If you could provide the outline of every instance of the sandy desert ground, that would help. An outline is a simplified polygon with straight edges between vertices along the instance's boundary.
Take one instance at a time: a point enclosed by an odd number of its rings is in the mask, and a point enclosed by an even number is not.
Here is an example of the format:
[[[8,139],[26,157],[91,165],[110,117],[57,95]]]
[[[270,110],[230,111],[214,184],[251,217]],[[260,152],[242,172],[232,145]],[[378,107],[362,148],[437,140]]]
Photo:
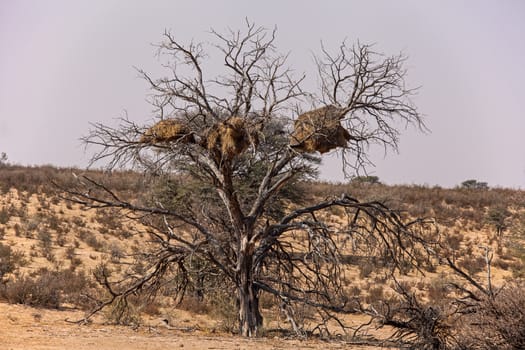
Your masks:
[[[380,349],[380,347],[366,346],[341,342],[326,342],[318,340],[305,340],[273,338],[244,339],[237,336],[208,334],[201,331],[186,332],[180,328],[176,329],[166,325],[160,320],[152,320],[152,325],[138,328],[105,325],[96,321],[88,325],[80,325],[66,321],[66,319],[78,319],[82,314],[77,311],[63,311],[38,309],[20,305],[11,305],[0,302],[0,348],[7,350],[46,350],[53,349],[98,350],[106,349],[119,350],[209,349],[350,349],[371,350]]]

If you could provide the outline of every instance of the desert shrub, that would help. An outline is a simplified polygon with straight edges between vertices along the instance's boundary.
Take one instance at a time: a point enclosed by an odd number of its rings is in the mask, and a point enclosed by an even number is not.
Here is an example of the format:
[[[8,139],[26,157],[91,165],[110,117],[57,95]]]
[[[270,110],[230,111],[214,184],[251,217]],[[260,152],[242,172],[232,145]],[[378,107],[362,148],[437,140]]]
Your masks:
[[[114,231],[118,231],[122,228],[122,224],[120,220],[118,219],[119,217],[119,213],[113,210],[106,210],[102,211],[98,211],[96,216],[96,220],[100,223],[101,226],[108,230]]]
[[[78,266],[82,265],[82,260],[80,258],[74,257],[71,259],[70,260],[70,270],[75,271]]]
[[[501,258],[496,258],[492,263],[494,267],[499,268],[503,270],[509,270],[512,266],[512,262],[506,260]]]
[[[25,237],[30,239],[34,239],[35,233],[37,233],[38,229],[41,225],[41,221],[39,217],[35,217],[23,222],[22,231]]]
[[[38,251],[37,246],[33,244],[33,245],[30,246],[30,250],[29,255],[32,257],[38,257],[39,255]]]
[[[485,298],[473,312],[467,315],[467,317],[459,324],[460,328],[459,344],[462,349],[490,350],[495,349],[503,350],[520,349],[525,349],[525,285],[522,283],[508,286],[493,298]]]
[[[471,276],[483,271],[486,266],[486,262],[484,258],[482,257],[467,257],[463,259],[458,263],[458,266],[466,270]]]
[[[67,240],[66,236],[64,232],[58,232],[57,230],[56,239],[56,244],[61,247],[64,247],[67,242]]]
[[[52,236],[50,232],[44,229],[38,231],[37,237],[39,241],[39,244],[42,249],[46,249],[51,248],[52,244]]]
[[[370,304],[378,303],[384,299],[384,286],[382,285],[377,285],[379,286],[374,286],[370,288],[369,288],[367,297],[365,299],[366,302]]]
[[[218,292],[216,296],[211,299],[210,306],[210,313],[220,320],[219,327],[221,331],[233,333],[237,331],[238,323],[238,315],[235,296],[231,293],[227,293],[224,289],[222,292]]]
[[[71,246],[66,248],[65,255],[67,259],[72,260],[75,256],[76,253],[75,248],[76,250],[75,246]]]
[[[47,224],[49,228],[56,231],[60,231],[61,229],[61,222],[59,218],[53,213],[51,211],[46,218]]]
[[[11,213],[9,209],[5,207],[4,207],[0,209],[0,224],[4,225],[7,224],[10,219],[11,215]]]
[[[17,223],[16,223],[13,228],[15,232],[15,236],[18,237],[20,237],[22,233],[22,231],[20,225]]]
[[[362,289],[357,285],[353,285],[347,290],[346,294],[351,297],[358,297],[361,295],[362,291]]]
[[[9,210],[11,211],[11,216],[19,217],[20,219],[24,219],[27,217],[28,213],[27,204],[25,203],[20,203],[22,204],[18,207],[12,205]]]
[[[95,234],[89,231],[82,231],[85,233],[83,239],[84,242],[91,247],[96,251],[100,251],[104,248],[104,243],[101,241],[97,239]]]
[[[444,243],[446,247],[454,251],[458,251],[459,250],[464,239],[464,235],[461,233],[457,232],[455,233],[450,233],[445,235]]]
[[[89,307],[90,301],[83,296],[86,291],[93,286],[83,272],[77,273],[69,270],[51,271],[44,268],[34,273],[34,276],[28,275],[19,276],[5,283],[0,291],[1,296],[11,303],[23,304],[32,306],[59,309],[61,304],[67,302],[82,307]]]
[[[125,257],[125,253],[123,249],[119,244],[115,242],[111,242],[109,245],[109,252],[111,259],[112,263],[118,263],[121,259]]]
[[[57,285],[57,281],[51,278],[48,274],[44,274],[44,275],[34,278],[27,276],[22,276],[5,284],[4,296],[8,301],[9,303],[20,304],[49,308],[59,308],[60,304],[60,290]]]
[[[79,227],[86,227],[86,223],[84,219],[80,217],[77,216],[72,219],[73,224],[74,224]]]
[[[486,221],[496,229],[496,237],[498,245],[499,252],[501,249],[503,233],[511,224],[511,214],[507,208],[499,206],[500,207],[491,207],[488,211],[486,215]]]
[[[55,261],[55,256],[53,252],[52,243],[52,236],[50,232],[44,229],[40,229],[38,233],[39,247],[40,247],[42,256],[45,257],[48,261],[53,262]]]
[[[27,263],[25,256],[23,252],[15,251],[9,246],[4,244],[0,243],[0,281],[1,283],[5,275],[14,272],[18,268],[26,265]]]
[[[159,301],[155,300],[147,300],[143,306],[141,311],[145,314],[151,316],[157,316],[161,315],[161,304]]]
[[[199,314],[208,314],[210,311],[210,307],[206,301],[205,303],[202,299],[201,301],[197,296],[190,295],[190,296],[183,297],[185,298],[179,303],[178,308],[192,313]]]
[[[123,325],[137,327],[142,323],[142,319],[140,313],[140,308],[138,299],[130,297],[126,298],[122,297],[119,297],[107,308],[104,311],[104,315],[107,322],[111,324],[119,325]]]
[[[263,293],[260,295],[259,304],[262,309],[270,309],[275,306],[278,302],[278,298],[276,296],[269,293]]]
[[[433,279],[429,284],[428,287],[427,295],[430,302],[438,305],[443,303],[450,292],[450,288],[447,282],[444,277],[445,276],[441,276]]]

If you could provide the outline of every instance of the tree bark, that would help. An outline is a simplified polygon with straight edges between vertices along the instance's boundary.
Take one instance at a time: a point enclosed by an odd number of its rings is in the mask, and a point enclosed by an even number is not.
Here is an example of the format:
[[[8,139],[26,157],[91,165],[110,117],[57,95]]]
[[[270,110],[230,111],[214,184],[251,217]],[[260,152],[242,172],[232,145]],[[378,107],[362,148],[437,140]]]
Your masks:
[[[254,282],[252,265],[253,259],[252,255],[245,251],[241,250],[239,265],[239,271],[237,287],[238,289],[239,315],[239,334],[246,337],[254,337],[258,336],[259,330],[263,320],[259,306],[259,291]]]

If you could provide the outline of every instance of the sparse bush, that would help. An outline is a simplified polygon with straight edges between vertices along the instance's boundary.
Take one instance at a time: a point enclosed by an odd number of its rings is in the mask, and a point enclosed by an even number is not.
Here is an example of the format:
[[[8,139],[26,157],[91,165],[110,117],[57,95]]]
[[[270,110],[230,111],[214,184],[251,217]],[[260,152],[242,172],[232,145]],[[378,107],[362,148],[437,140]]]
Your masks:
[[[225,332],[236,333],[238,326],[238,314],[236,302],[236,298],[230,293],[222,293],[222,295],[218,295],[211,300],[210,313],[216,317],[220,320],[220,329]]]
[[[140,308],[137,304],[136,298],[126,298],[120,297],[110,305],[104,312],[105,319],[111,324],[119,325],[123,325],[137,327],[142,323],[142,319],[140,313]]]
[[[17,223],[16,223],[13,228],[15,232],[15,236],[18,237],[22,236],[21,235],[21,228],[19,224]]]
[[[118,243],[114,242],[111,242],[109,246],[109,252],[111,257],[111,261],[114,263],[118,263],[120,260],[120,259],[124,258],[125,254],[122,248]]]
[[[447,282],[444,278],[444,276],[440,276],[439,278],[434,278],[429,284],[427,294],[429,301],[433,304],[439,305],[443,303],[448,295],[450,291],[450,287],[448,286]]]
[[[84,242],[91,247],[96,251],[100,251],[104,248],[104,243],[101,241],[97,239],[95,234],[89,231],[82,231],[86,233],[85,234],[83,238]]]
[[[210,312],[210,307],[207,303],[202,300],[201,300],[196,296],[186,296],[181,302],[178,306],[179,309],[185,310],[193,313],[200,314],[206,314]]]
[[[8,300],[8,302],[55,309],[59,308],[63,302],[68,302],[83,307],[89,306],[90,302],[81,295],[93,286],[83,273],[75,273],[69,270],[51,271],[44,268],[34,273],[34,276],[20,276],[5,283],[0,292],[1,296]]]
[[[52,241],[52,237],[50,232],[44,229],[41,229],[38,233],[39,245],[41,250],[42,256],[44,256],[47,260],[51,262],[55,262],[56,258],[53,252]]]
[[[60,231],[61,229],[60,221],[58,217],[53,213],[51,211],[46,218],[47,224],[49,228],[56,231]]]
[[[161,305],[158,301],[154,300],[150,300],[148,299],[142,307],[141,311],[145,314],[151,316],[159,316],[161,313],[161,308],[160,310]]]
[[[20,267],[25,266],[27,262],[23,253],[18,251],[13,251],[11,247],[7,245],[0,243],[0,282],[2,282],[5,275],[13,272]]]
[[[55,240],[57,245],[61,247],[64,247],[67,242],[67,240],[66,236],[64,232],[57,232],[56,236],[56,240]]]
[[[458,264],[458,266],[468,271],[469,275],[473,276],[474,275],[482,271],[483,271],[486,266],[486,262],[484,258],[482,257],[465,257],[465,258],[461,260]]]
[[[70,270],[75,271],[77,267],[81,266],[82,264],[82,260],[80,258],[74,257],[70,260]]]
[[[505,288],[493,299],[489,298],[485,298],[475,310],[467,316],[465,320],[459,324],[460,330],[459,342],[462,349],[490,350],[495,349],[502,350],[521,349],[525,349],[525,286],[522,284],[513,284]]]
[[[493,263],[493,266],[497,268],[499,268],[503,270],[508,270],[511,268],[512,264],[511,262],[501,258],[496,258]]]
[[[80,217],[77,216],[72,219],[73,224],[74,224],[79,227],[86,227],[86,223],[84,219]]]
[[[41,222],[40,218],[36,217],[24,222],[23,225],[22,231],[23,231],[25,237],[30,239],[34,239],[35,233],[37,232]]]
[[[59,308],[60,304],[60,290],[56,284],[56,281],[49,278],[49,275],[45,274],[35,278],[27,276],[22,276],[6,284],[3,291],[3,296],[7,299],[9,303],[23,304],[28,305],[49,308]]]
[[[73,246],[69,246],[71,247],[66,248],[65,255],[67,259],[72,260],[75,256],[75,247]]]
[[[97,214],[96,218],[100,225],[106,229],[112,231],[118,231],[122,229],[122,224],[120,220],[119,221],[119,216],[117,212],[113,210],[106,210],[104,211],[98,211]]]
[[[368,295],[365,300],[365,301],[370,304],[374,304],[384,299],[384,286],[382,285],[377,285],[379,286],[374,286],[368,289]]]
[[[445,235],[445,246],[453,251],[459,251],[459,250],[464,239],[464,235],[458,232],[459,233]]]
[[[2,207],[0,210],[0,224],[4,225],[7,224],[10,219],[11,215],[11,213],[9,209],[5,207]]]
[[[50,249],[52,246],[52,236],[50,232],[46,230],[42,229],[44,230],[39,230],[37,237],[39,241],[39,243],[42,249]]]
[[[498,247],[498,251],[501,251],[502,245],[503,232],[507,229],[510,225],[511,214],[507,208],[503,207],[493,207],[488,210],[486,217],[486,221],[490,224],[493,225],[496,230],[496,235]]]

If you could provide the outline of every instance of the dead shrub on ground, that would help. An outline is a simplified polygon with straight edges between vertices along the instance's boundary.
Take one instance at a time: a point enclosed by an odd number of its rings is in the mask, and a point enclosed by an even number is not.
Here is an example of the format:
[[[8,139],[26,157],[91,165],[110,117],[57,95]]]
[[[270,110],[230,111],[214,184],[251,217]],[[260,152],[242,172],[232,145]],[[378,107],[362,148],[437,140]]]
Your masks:
[[[463,349],[482,350],[488,350],[497,349],[502,350],[521,349],[525,349],[525,284],[521,283],[515,283],[505,287],[493,298],[483,298],[479,304],[464,318],[463,322],[458,323],[459,327],[459,348]]]

